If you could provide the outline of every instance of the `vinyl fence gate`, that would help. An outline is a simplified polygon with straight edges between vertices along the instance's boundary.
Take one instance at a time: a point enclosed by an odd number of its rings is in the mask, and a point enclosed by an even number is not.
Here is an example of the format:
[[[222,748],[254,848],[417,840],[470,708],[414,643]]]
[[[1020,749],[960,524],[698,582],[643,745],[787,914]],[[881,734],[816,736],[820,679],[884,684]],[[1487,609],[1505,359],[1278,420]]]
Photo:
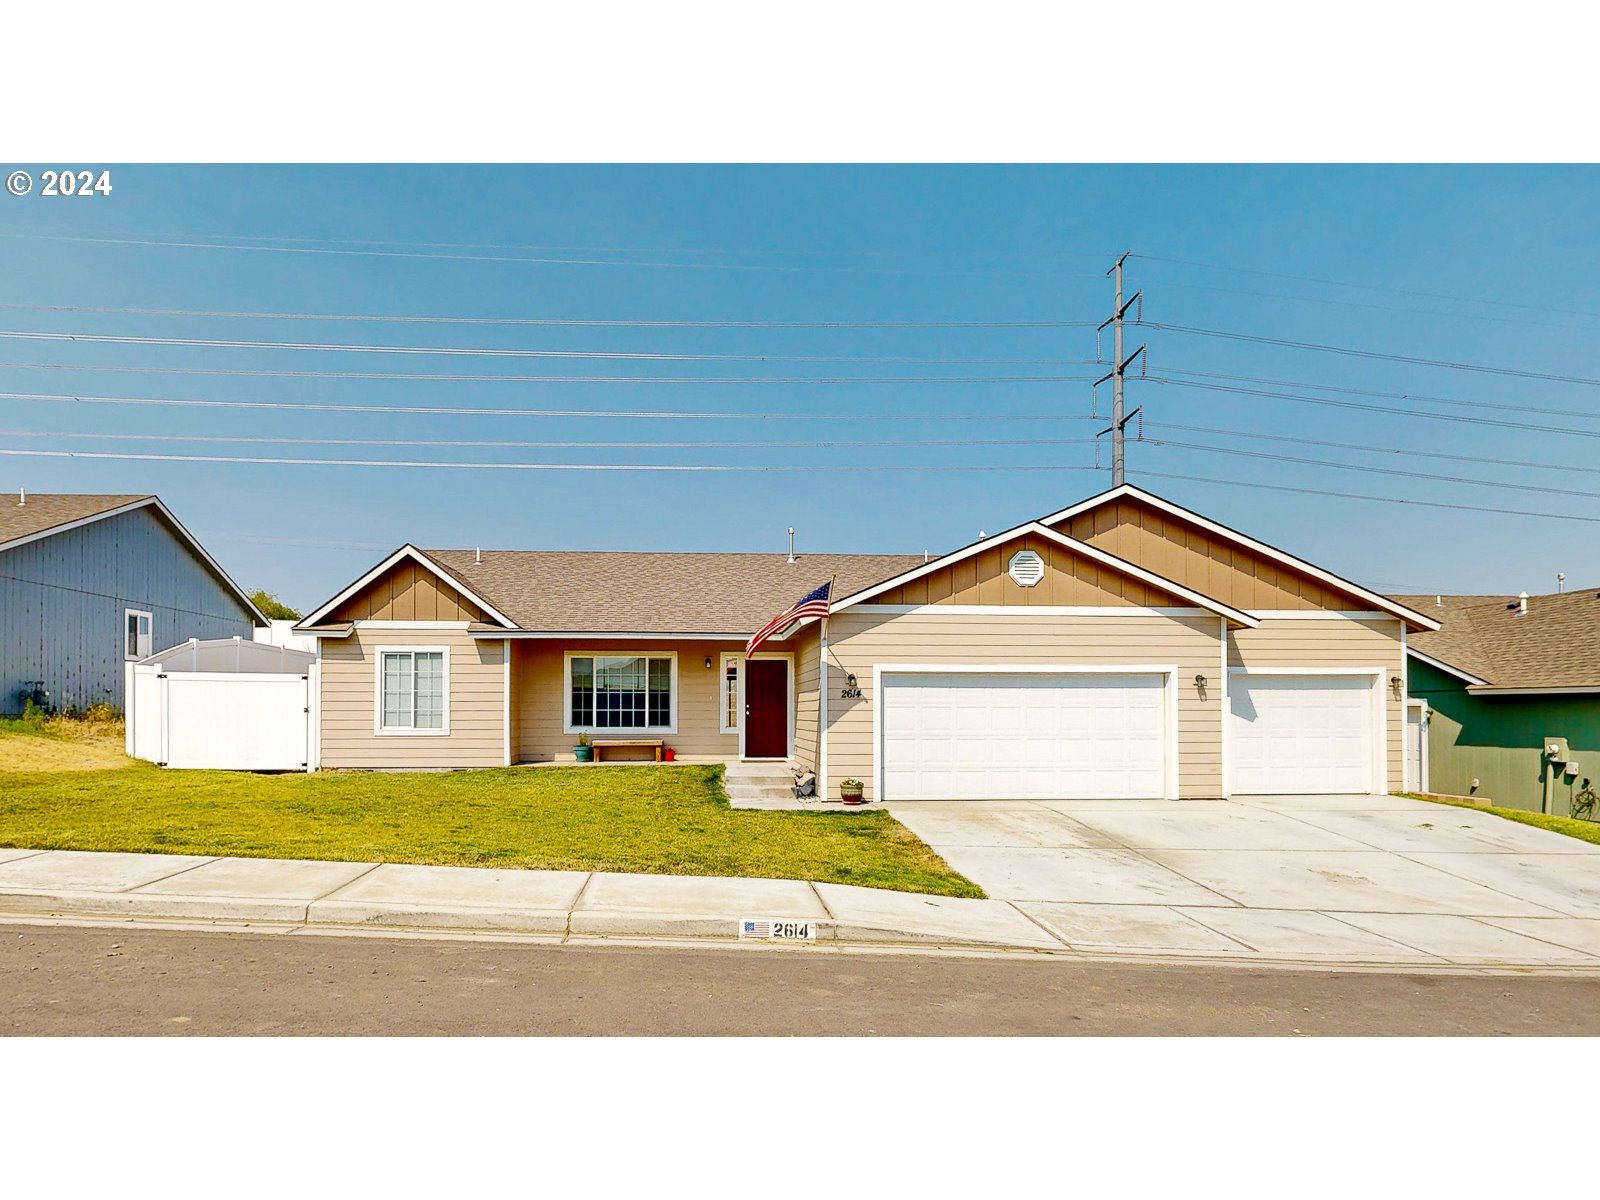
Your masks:
[[[126,748],[129,755],[171,768],[261,771],[305,771],[317,768],[315,716],[318,666],[313,655],[270,648],[275,661],[264,661],[247,648],[234,659],[242,669],[193,669],[221,664],[206,661],[206,644],[191,644],[130,665],[126,704]]]

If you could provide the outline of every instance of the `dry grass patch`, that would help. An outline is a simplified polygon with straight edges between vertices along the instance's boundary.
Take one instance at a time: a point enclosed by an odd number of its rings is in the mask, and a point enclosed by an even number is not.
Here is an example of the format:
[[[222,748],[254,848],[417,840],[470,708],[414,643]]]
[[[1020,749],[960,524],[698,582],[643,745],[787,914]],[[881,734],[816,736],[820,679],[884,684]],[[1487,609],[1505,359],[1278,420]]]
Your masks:
[[[124,754],[124,724],[120,715],[104,707],[73,716],[46,716],[31,712],[21,717],[0,717],[0,773],[102,770],[127,767],[135,762]]]

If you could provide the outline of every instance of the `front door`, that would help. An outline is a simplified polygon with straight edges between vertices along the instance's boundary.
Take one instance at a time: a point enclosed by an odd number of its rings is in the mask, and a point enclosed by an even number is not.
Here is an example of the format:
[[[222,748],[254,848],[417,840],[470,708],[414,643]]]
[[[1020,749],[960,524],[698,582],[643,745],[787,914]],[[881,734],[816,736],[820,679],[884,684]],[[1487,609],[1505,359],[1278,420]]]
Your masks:
[[[786,758],[788,754],[788,664],[786,660],[758,659],[746,661],[744,754],[748,758]]]

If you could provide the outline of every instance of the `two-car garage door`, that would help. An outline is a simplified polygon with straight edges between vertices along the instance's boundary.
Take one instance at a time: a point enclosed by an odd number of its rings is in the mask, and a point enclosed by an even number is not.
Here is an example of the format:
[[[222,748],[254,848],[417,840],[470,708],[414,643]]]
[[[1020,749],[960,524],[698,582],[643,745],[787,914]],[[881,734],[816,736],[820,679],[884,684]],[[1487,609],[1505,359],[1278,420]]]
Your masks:
[[[1155,673],[1097,674],[953,672],[946,674],[918,672],[882,676],[882,793],[885,799],[1011,799],[1154,798],[1166,795],[1168,705],[1165,675]]]

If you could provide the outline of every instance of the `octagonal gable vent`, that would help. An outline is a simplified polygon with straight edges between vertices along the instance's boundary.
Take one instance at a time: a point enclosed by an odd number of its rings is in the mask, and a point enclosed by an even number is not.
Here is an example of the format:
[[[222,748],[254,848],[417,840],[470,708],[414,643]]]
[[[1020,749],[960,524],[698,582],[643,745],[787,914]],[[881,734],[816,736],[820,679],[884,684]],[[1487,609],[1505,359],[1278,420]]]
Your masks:
[[[1030,550],[1021,550],[1014,554],[1009,562],[1008,573],[1011,579],[1021,587],[1033,587],[1043,579],[1045,571],[1044,561],[1037,552]]]

